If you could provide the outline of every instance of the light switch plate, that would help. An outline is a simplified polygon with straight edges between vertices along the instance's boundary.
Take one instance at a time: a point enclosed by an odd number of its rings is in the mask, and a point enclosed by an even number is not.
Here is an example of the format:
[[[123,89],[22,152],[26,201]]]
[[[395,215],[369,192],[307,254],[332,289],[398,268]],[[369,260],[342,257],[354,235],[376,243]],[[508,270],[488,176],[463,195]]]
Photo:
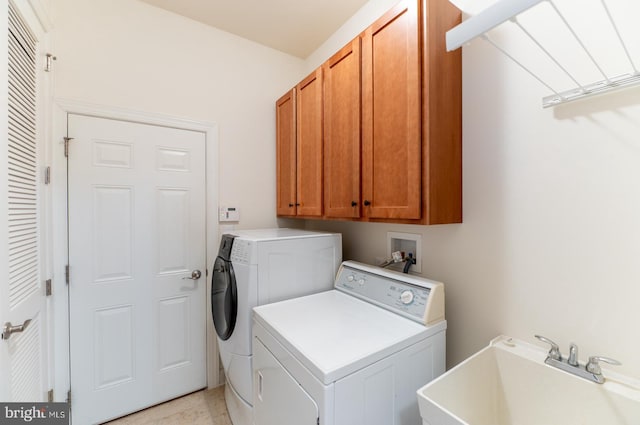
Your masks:
[[[236,207],[221,206],[219,209],[219,222],[238,222],[240,219],[240,213],[238,208]]]

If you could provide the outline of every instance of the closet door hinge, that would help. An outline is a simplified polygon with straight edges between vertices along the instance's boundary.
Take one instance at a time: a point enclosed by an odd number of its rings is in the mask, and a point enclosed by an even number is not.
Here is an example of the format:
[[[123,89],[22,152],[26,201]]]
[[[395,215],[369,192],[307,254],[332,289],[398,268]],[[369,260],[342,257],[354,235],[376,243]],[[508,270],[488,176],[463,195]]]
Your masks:
[[[51,167],[49,166],[47,166],[44,171],[44,184],[46,185],[50,184],[51,180]]]
[[[69,389],[67,393],[67,400],[66,400],[69,406],[70,409],[71,407],[71,389]]]
[[[55,402],[54,401],[54,391],[55,390],[51,389],[47,392],[47,399],[49,403]]]
[[[67,265],[65,265],[65,280],[68,285],[70,282],[70,267],[67,263]]]
[[[52,281],[51,279],[47,279],[45,282],[45,295],[47,296],[51,296],[52,294]]]
[[[65,137],[63,138],[64,142],[64,153],[65,157],[68,157],[69,153],[69,142],[75,138],[69,137]]]
[[[51,72],[52,70],[52,62],[56,60],[57,58],[51,54],[49,53],[46,54],[45,65],[45,72]]]

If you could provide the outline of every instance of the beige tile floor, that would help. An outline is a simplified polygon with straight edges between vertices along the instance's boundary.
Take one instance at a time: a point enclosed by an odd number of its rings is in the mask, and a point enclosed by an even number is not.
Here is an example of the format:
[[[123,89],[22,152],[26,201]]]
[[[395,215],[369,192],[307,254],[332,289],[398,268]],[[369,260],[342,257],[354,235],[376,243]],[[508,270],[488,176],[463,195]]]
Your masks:
[[[107,423],[109,425],[179,425],[183,424],[194,425],[232,425],[228,415],[224,399],[224,386],[208,390],[202,390],[126,416]]]

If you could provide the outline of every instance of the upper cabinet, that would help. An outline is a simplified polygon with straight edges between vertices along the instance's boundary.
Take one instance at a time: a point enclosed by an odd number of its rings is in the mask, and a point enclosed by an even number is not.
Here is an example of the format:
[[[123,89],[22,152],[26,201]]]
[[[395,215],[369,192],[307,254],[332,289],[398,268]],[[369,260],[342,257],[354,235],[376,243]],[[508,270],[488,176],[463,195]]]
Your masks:
[[[322,181],[323,177],[323,136],[322,119],[323,91],[321,70],[317,70],[280,98],[276,103],[276,145],[277,215],[282,216],[321,217],[323,213]]]
[[[461,23],[461,12],[447,0],[434,0],[423,3],[421,15],[422,75],[422,163],[423,167],[422,214],[422,223],[429,224],[462,223],[462,58],[460,49],[454,52],[446,52],[446,32]]]
[[[365,30],[362,38],[362,187],[364,216],[370,218],[397,219],[421,219],[422,162],[421,113],[421,69],[419,45],[418,4],[414,1],[403,1]]]
[[[277,215],[295,215],[297,199],[296,196],[296,124],[295,89],[291,89],[276,102],[276,167],[277,189]]]
[[[360,38],[354,40],[329,59],[323,66],[324,82],[324,194],[325,216],[333,218],[360,218],[360,172],[361,132],[360,128],[361,110],[361,59]]]
[[[447,0],[402,1],[366,29],[363,33],[334,55],[320,68],[296,87],[297,135],[297,203],[301,204],[295,212],[281,212],[278,198],[278,214],[282,215],[420,224],[456,223],[462,221],[461,134],[461,51],[447,53],[445,49],[445,32],[460,23],[461,13]],[[290,182],[279,177],[284,173],[278,165],[278,195],[283,184],[290,186]],[[300,198],[306,185],[307,202]],[[300,210],[305,203],[310,209],[301,214]],[[307,96],[300,92],[310,85]],[[282,142],[278,140],[278,158]],[[307,160],[300,159],[303,152]]]
[[[297,215],[318,217],[322,216],[323,206],[322,187],[323,165],[323,152],[322,103],[323,97],[322,70],[318,69],[306,78],[296,86],[297,128],[297,168]]]

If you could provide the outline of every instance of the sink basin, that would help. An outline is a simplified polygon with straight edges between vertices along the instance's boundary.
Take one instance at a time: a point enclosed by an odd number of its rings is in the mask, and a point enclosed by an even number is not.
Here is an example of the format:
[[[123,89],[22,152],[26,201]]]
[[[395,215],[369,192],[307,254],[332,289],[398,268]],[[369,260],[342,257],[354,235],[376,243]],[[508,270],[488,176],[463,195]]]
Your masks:
[[[604,384],[594,383],[544,364],[548,350],[511,338],[502,336],[493,340],[490,345],[417,391],[423,425],[633,425],[640,425],[640,381],[605,370],[603,374],[606,379]]]

